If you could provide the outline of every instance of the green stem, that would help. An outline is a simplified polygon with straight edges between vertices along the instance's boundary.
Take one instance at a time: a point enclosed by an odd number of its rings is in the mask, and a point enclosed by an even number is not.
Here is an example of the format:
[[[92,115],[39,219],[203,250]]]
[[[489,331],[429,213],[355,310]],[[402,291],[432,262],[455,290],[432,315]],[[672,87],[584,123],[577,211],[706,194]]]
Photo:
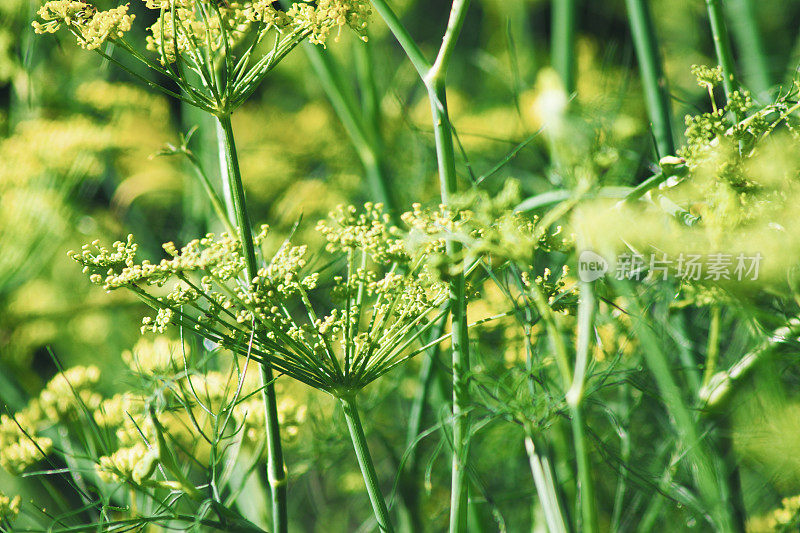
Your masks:
[[[732,51],[721,3],[721,0],[706,0],[710,26],[712,32],[717,60],[723,71],[723,85],[727,99],[729,99],[731,93],[737,89],[737,85]]]
[[[575,89],[574,55],[575,41],[575,8],[576,0],[552,0],[552,13],[551,60],[552,66],[561,78],[566,93],[571,94]]]
[[[225,197],[228,211],[233,213],[232,219],[236,221],[239,231],[248,279],[247,284],[251,284],[258,272],[252,229],[247,211],[244,191],[232,127],[230,115],[218,116],[218,130],[220,134],[220,159],[224,162],[223,175],[226,193]],[[273,517],[273,530],[277,533],[284,533],[288,532],[287,507],[286,474],[280,438],[280,429],[277,413],[277,404],[272,367],[265,360],[261,365],[261,375],[265,408],[268,455],[267,469],[271,487]]]
[[[717,451],[726,478],[725,479],[730,498],[730,506],[732,514],[734,528],[739,532],[744,532],[746,519],[739,470],[734,453],[730,422],[725,416],[718,412],[716,417]],[[715,370],[719,357],[719,349],[721,312],[719,304],[714,304],[711,309],[711,321],[709,330],[705,372],[702,386],[706,387]]]
[[[448,112],[446,94],[446,77],[450,60],[467,14],[470,0],[454,0],[443,40],[434,63],[430,64],[399,19],[384,0],[371,0],[375,9],[384,20],[404,50],[427,88],[432,111],[442,203],[448,206],[457,190],[457,181],[452,127]],[[450,533],[466,532],[467,522],[467,472],[470,425],[467,409],[468,399],[468,376],[470,369],[469,346],[464,271],[451,277],[449,304],[451,310],[453,385],[453,460],[451,476],[451,494]],[[445,247],[449,257],[456,257],[460,252],[460,244],[449,238]]]
[[[400,20],[385,0],[371,0],[372,5],[387,25],[405,52],[414,67],[422,79],[427,75],[431,65],[422,52],[419,47]]]
[[[714,304],[711,308],[711,320],[709,329],[708,342],[706,361],[703,379],[701,386],[704,388],[708,386],[711,378],[714,374],[716,370],[719,353],[720,317],[720,308],[718,304]]]
[[[698,397],[703,413],[714,413],[728,406],[733,395],[747,382],[747,378],[751,375],[772,356],[777,348],[800,334],[800,321],[793,317],[788,324],[771,332],[765,341],[753,350],[746,354],[727,370],[718,372],[711,376],[707,385],[699,390]]]
[[[268,478],[271,490],[273,528],[276,533],[283,533],[288,531],[287,485],[287,475],[284,463],[280,435],[280,431],[273,371],[270,364],[262,364],[260,373],[267,428]]]
[[[737,41],[737,49],[740,55],[745,81],[755,92],[760,98],[767,98],[772,84],[770,72],[767,61],[762,37],[759,31],[755,6],[752,0],[730,0],[726,3],[734,39]]]
[[[583,403],[586,374],[589,360],[589,351],[593,327],[595,308],[595,301],[591,283],[581,283],[580,301],[578,307],[578,341],[575,366],[572,383],[567,393],[566,397],[571,416],[571,421],[577,464],[580,502],[582,522],[580,530],[590,533],[598,530],[597,515],[595,504],[594,485],[592,479],[592,470],[585,437],[582,402]]]
[[[450,533],[465,531],[467,515],[466,511],[467,495],[466,472],[468,457],[469,417],[466,409],[469,399],[467,378],[470,370],[465,291],[465,279],[463,272],[454,276],[450,282],[450,291],[449,304],[451,310],[453,391],[453,445],[454,449],[451,479],[451,500]],[[429,93],[434,121],[435,137],[439,170],[442,202],[447,206],[457,190],[454,150],[452,132],[447,111],[445,84],[440,83],[438,89],[432,89]],[[447,240],[446,247],[447,255],[454,258],[461,252],[461,244],[453,240]]]
[[[640,71],[648,112],[660,157],[673,154],[675,150],[671,122],[670,103],[666,79],[663,72],[657,39],[649,7],[645,0],[626,0],[629,20]]]
[[[357,409],[355,396],[344,396],[339,398],[342,406],[355,451],[377,522],[381,531],[390,533],[394,531],[389,518],[389,512],[379,486],[377,476]]]
[[[549,533],[567,533],[568,529],[560,506],[559,497],[552,470],[548,457],[540,453],[534,441],[532,428],[526,427],[525,445],[533,478],[540,504],[543,510]]]
[[[232,221],[237,221],[233,194],[233,190],[231,186],[232,180],[228,177],[229,171],[229,167],[227,155],[228,151],[227,140],[227,133],[222,123],[221,119],[216,119],[216,129],[219,157],[220,173],[222,186],[223,198],[226,208],[228,219]]]

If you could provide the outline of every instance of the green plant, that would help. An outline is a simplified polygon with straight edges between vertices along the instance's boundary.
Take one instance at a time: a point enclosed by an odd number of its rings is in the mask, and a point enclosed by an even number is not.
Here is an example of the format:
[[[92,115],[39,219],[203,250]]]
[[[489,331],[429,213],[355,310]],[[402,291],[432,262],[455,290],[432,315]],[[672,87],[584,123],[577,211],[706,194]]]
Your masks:
[[[798,367],[797,198],[798,82],[768,87],[795,36],[780,25],[797,11],[790,5],[711,2],[700,12],[673,0],[606,5],[578,2],[321,0],[304,1],[148,0],[126,4],[57,0],[39,5],[13,0],[0,7],[0,180],[0,467],[0,531],[511,531],[792,530],[797,524]],[[33,33],[63,35],[80,46],[51,47]],[[120,80],[127,77],[162,94],[153,97]],[[674,113],[686,115],[683,133],[674,130]],[[50,252],[71,247],[70,259]]]

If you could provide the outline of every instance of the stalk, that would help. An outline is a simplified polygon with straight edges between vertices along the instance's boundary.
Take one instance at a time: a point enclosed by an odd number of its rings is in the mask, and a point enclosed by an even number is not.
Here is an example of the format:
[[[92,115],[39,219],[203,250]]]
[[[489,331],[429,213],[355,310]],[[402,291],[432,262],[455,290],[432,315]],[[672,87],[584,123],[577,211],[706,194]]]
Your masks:
[[[220,118],[216,122],[216,130],[218,147],[220,171],[222,186],[223,198],[229,220],[236,221],[238,228],[238,218],[237,220],[233,195],[232,182],[228,176],[229,171],[227,134]],[[238,157],[237,159],[237,169],[238,167]],[[231,133],[231,140],[233,138]]]
[[[721,0],[706,0],[710,26],[713,38],[717,60],[723,71],[723,85],[727,100],[731,93],[735,91],[738,86],[736,81],[734,64],[732,51],[727,29],[721,4]]]
[[[339,398],[342,406],[350,434],[353,442],[354,448],[378,525],[382,532],[390,533],[394,531],[389,518],[389,512],[378,484],[377,476],[357,409],[355,396],[343,396]]]
[[[764,98],[768,97],[772,82],[764,48],[763,40],[758,27],[755,6],[752,0],[728,0],[726,5],[734,39],[736,40],[746,83],[752,88],[759,97]]]
[[[220,160],[224,162],[223,175],[226,193],[225,197],[228,211],[233,213],[231,217],[236,223],[239,230],[248,278],[247,283],[251,284],[258,272],[252,230],[247,210],[244,191],[232,127],[230,115],[217,116],[220,145]],[[287,489],[287,479],[280,438],[280,427],[277,414],[277,405],[272,366],[264,360],[261,364],[261,380],[265,409],[266,431],[268,459],[267,469],[271,490],[273,529],[276,533],[288,533]]]
[[[535,445],[532,428],[526,426],[525,446],[537,494],[544,513],[548,531],[552,533],[567,533],[568,529],[561,510],[557,488],[554,479],[551,466],[548,457],[540,453]]]
[[[469,400],[468,377],[470,370],[469,344],[464,271],[453,277],[450,283],[450,299],[452,338],[453,400],[453,444],[454,450],[451,474],[451,496],[450,533],[457,533],[467,530],[467,472],[469,449],[470,422],[467,408]],[[432,111],[442,202],[448,206],[457,190],[457,181],[452,128],[447,107],[446,90],[446,76],[448,66],[469,5],[469,0],[454,0],[442,46],[433,65],[424,78],[428,89]],[[454,240],[447,240],[446,251],[450,257],[458,256],[462,246]]]
[[[448,113],[446,94],[446,77],[449,64],[469,6],[469,0],[454,0],[442,44],[434,62],[430,64],[414,40],[385,0],[372,0],[372,5],[385,22],[405,52],[427,88],[432,111],[442,203],[448,206],[457,189],[453,132]],[[465,278],[463,270],[451,278],[449,304],[451,311],[453,386],[453,459],[451,475],[451,494],[450,533],[459,533],[467,529],[467,469],[470,427],[469,417],[466,408],[468,404],[468,376],[470,369],[465,286]],[[451,258],[460,252],[460,243],[448,239],[445,249]]]
[[[552,65],[561,78],[566,93],[571,94],[575,89],[574,55],[575,37],[576,0],[552,0],[552,13],[551,60]]]
[[[595,302],[591,283],[581,283],[580,299],[578,309],[578,342],[575,365],[572,383],[567,393],[566,398],[570,411],[572,428],[577,464],[581,514],[581,531],[592,532],[598,530],[597,516],[591,466],[585,436],[582,404],[584,396],[585,379],[589,358],[589,350],[595,310]]]
[[[671,120],[670,103],[666,80],[662,67],[657,39],[652,21],[652,16],[646,0],[626,0],[629,20],[640,71],[648,113],[660,157],[675,153]]]

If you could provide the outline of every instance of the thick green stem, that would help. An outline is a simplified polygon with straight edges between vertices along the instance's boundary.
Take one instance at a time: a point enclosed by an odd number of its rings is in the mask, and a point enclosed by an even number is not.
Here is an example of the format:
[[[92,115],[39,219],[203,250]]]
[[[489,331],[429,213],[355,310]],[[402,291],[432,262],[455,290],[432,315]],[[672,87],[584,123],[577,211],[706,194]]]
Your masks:
[[[631,30],[638,61],[648,112],[660,157],[673,154],[675,150],[671,122],[670,103],[666,79],[663,72],[656,35],[649,7],[645,0],[626,0],[627,7]]]
[[[468,386],[468,376],[470,367],[465,292],[465,280],[462,272],[451,278],[449,304],[451,311],[452,345],[453,397],[453,460],[451,478],[451,502],[450,529],[451,533],[465,531],[467,515],[467,478],[466,473],[469,444],[469,418],[466,407],[469,401]],[[447,206],[457,190],[453,137],[447,110],[446,95],[443,82],[429,91],[434,123],[442,202]],[[445,248],[450,257],[454,257],[461,252],[461,244],[449,239]]]
[[[729,0],[726,4],[732,31],[737,44],[737,49],[739,53],[744,74],[744,81],[760,98],[768,98],[770,89],[772,85],[772,78],[764,49],[763,40],[758,28],[755,4],[752,0]]]
[[[717,60],[723,71],[723,85],[727,99],[731,93],[735,91],[738,87],[735,75],[735,70],[732,51],[721,3],[721,0],[706,0],[710,26],[714,43]]]
[[[389,512],[379,486],[377,476],[357,409],[356,401],[354,396],[339,398],[353,443],[355,451],[377,522],[381,531],[389,533],[394,531],[389,518]]]
[[[576,0],[553,0],[552,5],[551,63],[555,70],[560,76],[567,95],[575,91],[575,55],[574,51],[575,45],[575,8]]]
[[[232,180],[228,176],[229,170],[229,165],[227,155],[228,151],[227,142],[227,134],[225,129],[222,124],[221,119],[216,119],[216,129],[219,157],[220,173],[224,203],[225,203],[228,219],[237,222],[233,196],[233,191],[231,187]]]
[[[252,229],[247,210],[244,191],[232,127],[230,115],[218,116],[218,130],[220,134],[220,159],[224,161],[223,177],[226,193],[225,197],[228,211],[233,213],[231,218],[236,221],[239,232],[249,285],[256,276],[258,271]],[[280,438],[280,428],[277,413],[277,405],[272,367],[268,362],[262,362],[261,367],[261,375],[265,408],[268,455],[267,469],[271,488],[273,529],[277,533],[288,533],[286,475]]]
[[[284,463],[281,442],[273,371],[270,364],[262,364],[260,373],[267,428],[268,478],[271,490],[273,525],[275,533],[288,532],[287,485],[287,475]]]

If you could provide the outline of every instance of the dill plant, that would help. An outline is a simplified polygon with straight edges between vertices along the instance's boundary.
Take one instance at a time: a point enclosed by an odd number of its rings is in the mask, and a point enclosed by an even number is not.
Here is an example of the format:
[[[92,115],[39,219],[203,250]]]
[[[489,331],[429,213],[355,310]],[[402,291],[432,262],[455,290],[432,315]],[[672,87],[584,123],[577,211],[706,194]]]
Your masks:
[[[87,516],[110,528],[158,524],[171,527],[261,530],[240,512],[232,480],[242,473],[235,463],[250,460],[254,469],[266,451],[273,497],[273,529],[286,530],[285,481],[277,427],[290,434],[303,424],[303,415],[276,401],[273,371],[333,396],[343,410],[379,529],[394,529],[356,404],[363,389],[414,356],[450,338],[452,381],[437,380],[446,402],[436,430],[452,452],[448,519],[451,532],[469,531],[485,503],[499,530],[508,530],[493,488],[484,485],[477,469],[503,461],[482,447],[497,422],[506,423],[531,472],[525,473],[537,500],[533,515],[551,531],[650,530],[666,515],[720,531],[793,528],[798,514],[796,497],[783,499],[774,511],[747,520],[728,416],[757,372],[797,346],[796,240],[791,232],[797,195],[796,124],[797,86],[795,82],[767,104],[753,98],[737,80],[719,1],[707,1],[719,67],[692,68],[711,110],[687,116],[684,146],[675,151],[666,85],[648,5],[632,0],[626,3],[658,154],[651,177],[633,187],[608,186],[612,168],[630,182],[636,164],[614,166],[622,151],[606,145],[608,134],[581,123],[580,72],[576,81],[575,2],[554,4],[553,62],[560,76],[542,72],[536,105],[546,120],[542,152],[549,158],[547,191],[525,198],[517,183],[481,188],[535,137],[521,143],[488,173],[476,177],[450,114],[446,75],[470,9],[467,1],[455,0],[432,62],[387,1],[372,0],[428,92],[441,188],[438,208],[416,203],[400,217],[394,206],[341,207],[317,225],[325,253],[251,229],[230,118],[274,66],[304,40],[321,45],[347,25],[364,38],[368,2],[323,1],[280,8],[272,2],[146,1],[157,17],[142,51],[126,40],[136,22],[125,5],[102,12],[85,2],[47,2],[40,12],[37,32],[70,31],[80,45],[117,63],[120,50],[178,87],[155,87],[214,118],[219,136],[223,179],[221,196],[188,146],[190,134],[162,152],[189,158],[225,231],[163,248],[166,259],[143,260],[135,237],[107,246],[96,241],[71,254],[98,287],[134,292],[154,310],[142,320],[142,333],[198,332],[204,348],[163,340],[122,355],[142,389],[105,397],[97,392],[98,369],[78,366],[59,374],[25,409],[0,421],[1,465],[22,472],[48,458],[63,458]],[[724,280],[682,280],[675,268],[662,275],[646,268],[624,280],[577,281],[573,273],[578,251],[658,253],[675,259],[687,246],[704,253],[765,251],[762,278],[738,285]],[[365,124],[378,113],[375,95],[365,95],[363,118],[344,94],[332,60],[315,48],[311,57],[373,183],[374,194],[390,198],[377,157],[380,133]],[[436,378],[433,355],[424,364],[408,432],[407,457],[430,431],[421,431],[426,389]],[[19,512],[19,500],[0,496],[0,522],[5,528]],[[209,370],[205,365],[221,349],[234,353],[229,369]],[[77,444],[62,430],[83,424],[95,434]],[[100,487],[102,505],[93,505],[86,487]],[[369,93],[370,74],[359,64],[358,80]],[[259,384],[245,371],[253,363],[263,368]],[[495,448],[509,450],[508,438]]]
[[[225,161],[223,189],[228,221],[236,223],[239,243],[231,246],[241,249],[244,268],[243,280],[246,288],[257,276],[258,268],[230,116],[256,89],[270,71],[305,38],[322,45],[334,29],[347,26],[363,34],[370,9],[361,1],[325,1],[315,5],[300,2],[285,11],[276,9],[272,0],[227,5],[216,2],[146,0],[146,8],[158,11],[158,19],[148,30],[147,53],[125,39],[135,19],[126,5],[102,11],[87,2],[69,0],[53,0],[45,3],[37,13],[40,18],[32,23],[36,33],[54,33],[63,28],[70,32],[82,48],[95,51],[152,87],[216,117],[220,140],[220,162]],[[274,528],[278,531],[286,531],[286,477],[281,448],[272,370],[269,362],[265,360],[261,364],[269,440],[269,475],[272,486]],[[170,80],[180,88],[180,93],[155,83],[127,68],[104,49],[107,44],[113,45],[150,70]],[[172,311],[165,309],[156,318],[156,325],[169,321]],[[258,46],[272,40],[272,45],[264,51]],[[234,49],[242,53],[234,58]]]

